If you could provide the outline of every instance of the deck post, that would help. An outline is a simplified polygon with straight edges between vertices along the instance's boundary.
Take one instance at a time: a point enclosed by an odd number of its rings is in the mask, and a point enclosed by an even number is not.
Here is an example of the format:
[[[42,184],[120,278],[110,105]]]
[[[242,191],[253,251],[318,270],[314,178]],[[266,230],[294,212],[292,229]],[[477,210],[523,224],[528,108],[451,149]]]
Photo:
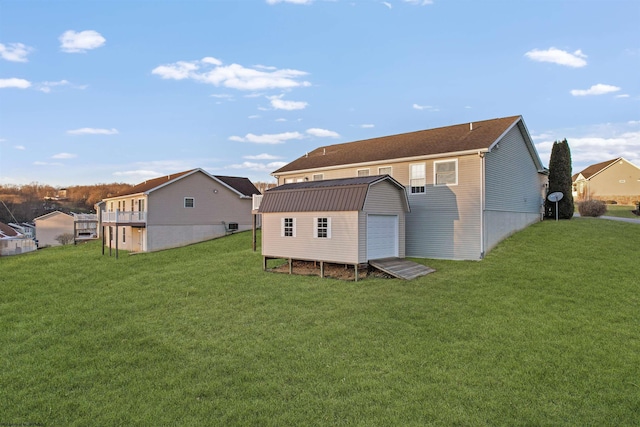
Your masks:
[[[320,277],[323,278],[325,277],[324,272],[324,262],[322,261],[320,261]]]
[[[290,258],[288,259],[289,265],[289,274],[293,274],[293,263],[292,258]]]
[[[265,256],[263,256],[263,271],[266,271],[267,269],[267,257]]]
[[[102,254],[104,257],[105,251],[104,247],[105,245],[105,227],[106,226],[102,225]]]
[[[252,225],[252,247],[254,253],[256,250],[257,230],[257,214],[253,214]]]
[[[118,248],[118,228],[116,224],[115,231],[115,256],[117,260],[118,258],[119,253]]]
[[[355,280],[357,283],[358,279],[358,272],[359,274],[358,264],[356,264],[354,265],[355,271]]]

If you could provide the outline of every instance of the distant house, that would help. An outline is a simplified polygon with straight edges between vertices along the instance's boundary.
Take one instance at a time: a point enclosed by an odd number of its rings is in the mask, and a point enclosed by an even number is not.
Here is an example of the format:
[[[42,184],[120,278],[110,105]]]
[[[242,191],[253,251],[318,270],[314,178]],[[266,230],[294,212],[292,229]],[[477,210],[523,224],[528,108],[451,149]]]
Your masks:
[[[476,260],[481,258],[503,238],[542,219],[544,198],[546,194],[548,171],[542,164],[522,117],[513,116],[359,141],[320,147],[273,172],[279,184],[388,174],[405,187],[411,208],[406,217],[406,256],[415,257]]]
[[[631,205],[640,201],[640,168],[622,157],[595,164],[586,168],[572,177],[573,183],[574,200],[585,200],[596,199],[604,201],[614,201],[620,204]]]
[[[110,247],[135,252],[148,252],[182,246],[222,236],[231,232],[251,229],[253,224],[252,211],[252,196],[260,193],[246,177],[214,176],[201,169],[194,169],[145,181],[116,196],[105,199],[98,205],[101,228],[105,244]]]
[[[59,236],[66,235],[73,235],[74,231],[74,219],[72,215],[59,211],[54,211],[34,219],[36,230],[36,237],[39,247],[58,246],[62,244],[57,240]]]
[[[69,214],[59,211],[55,211],[44,215],[35,219],[35,233],[39,247],[56,246],[61,245],[59,237],[63,235],[69,235],[72,242],[77,242],[83,240],[97,239],[98,218],[96,214]]]
[[[387,175],[284,184],[266,191],[263,197],[259,210],[262,216],[262,257],[318,261],[356,265],[365,263],[372,259],[405,256],[405,217],[410,208],[403,185]]]
[[[37,248],[35,241],[6,224],[0,222],[0,256],[15,255],[35,251]]]

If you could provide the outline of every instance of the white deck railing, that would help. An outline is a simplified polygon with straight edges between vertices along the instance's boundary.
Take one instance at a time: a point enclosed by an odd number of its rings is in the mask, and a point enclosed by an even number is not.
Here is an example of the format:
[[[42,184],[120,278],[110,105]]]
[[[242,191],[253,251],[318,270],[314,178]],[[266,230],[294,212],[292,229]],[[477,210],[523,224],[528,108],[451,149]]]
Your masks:
[[[254,211],[259,209],[263,196],[264,195],[258,195],[254,194],[252,198],[252,210],[254,210]]]
[[[102,222],[105,223],[146,223],[146,212],[134,211],[117,211],[113,212],[102,212]]]

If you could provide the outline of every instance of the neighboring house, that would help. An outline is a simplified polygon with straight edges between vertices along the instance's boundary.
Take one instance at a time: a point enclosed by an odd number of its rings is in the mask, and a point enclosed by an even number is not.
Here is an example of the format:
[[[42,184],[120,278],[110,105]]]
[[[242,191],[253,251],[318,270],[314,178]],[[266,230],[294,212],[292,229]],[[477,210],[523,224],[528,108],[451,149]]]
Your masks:
[[[202,169],[194,169],[143,182],[114,197],[106,198],[99,205],[103,240],[107,246],[135,252],[148,252],[186,245],[222,236],[230,232],[252,229],[252,196],[260,193],[247,178],[211,175]]]
[[[273,172],[279,184],[351,177],[389,174],[405,187],[411,208],[406,219],[406,256],[413,257],[478,260],[504,238],[525,227],[541,220],[547,185],[548,171],[542,164],[522,117],[514,116],[334,145],[320,147]]]
[[[56,246],[62,245],[56,238],[63,235],[73,235],[74,231],[74,218],[72,215],[58,211],[54,211],[34,219],[36,230],[36,237],[39,247]]]
[[[269,258],[278,258],[319,261],[355,265],[366,263],[371,259],[405,256],[405,218],[409,205],[404,186],[389,176],[385,175],[286,184],[267,190],[264,195],[259,210],[262,217],[262,254],[265,260]]]
[[[579,201],[584,200],[596,199],[604,201],[614,201],[619,204],[632,205],[640,201],[640,168],[632,163],[621,157],[589,166],[572,177],[573,183],[573,191],[574,199]]]
[[[37,248],[35,241],[6,224],[0,222],[0,256],[15,255],[35,251]]]
[[[39,247],[56,246],[61,245],[58,238],[63,235],[69,235],[73,242],[85,240],[89,240],[97,238],[98,219],[96,214],[69,214],[58,211],[54,211],[44,215],[35,219],[35,234]]]
[[[21,224],[13,223],[9,223],[8,225],[17,231],[21,234],[25,235],[27,238],[31,239],[35,239],[35,225],[34,225],[27,223],[19,223]]]

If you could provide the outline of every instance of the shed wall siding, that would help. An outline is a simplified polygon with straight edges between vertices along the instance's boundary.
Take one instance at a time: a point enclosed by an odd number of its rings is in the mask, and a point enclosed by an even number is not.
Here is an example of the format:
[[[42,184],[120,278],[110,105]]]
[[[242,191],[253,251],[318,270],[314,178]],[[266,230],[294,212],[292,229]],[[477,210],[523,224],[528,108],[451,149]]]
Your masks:
[[[540,220],[544,198],[544,187],[541,183],[540,175],[528,151],[523,137],[517,125],[508,132],[494,149],[485,155],[485,234],[484,238],[485,252],[491,249],[500,241],[506,237]]]
[[[358,250],[360,234],[357,210],[352,212],[316,212],[262,213],[262,255],[268,257],[318,260],[330,262],[355,264],[360,262],[358,255]],[[331,238],[314,238],[315,229],[314,218],[325,217],[331,218]],[[296,218],[296,237],[281,237],[281,224],[282,218]]]
[[[362,214],[359,218],[359,227],[363,227],[360,232],[361,236],[359,250],[361,263],[367,262],[367,245],[366,218],[367,214],[398,215],[398,257],[404,257],[406,240],[405,236],[406,218],[406,214],[404,208],[405,201],[402,194],[397,187],[387,181],[383,181],[370,187]]]

